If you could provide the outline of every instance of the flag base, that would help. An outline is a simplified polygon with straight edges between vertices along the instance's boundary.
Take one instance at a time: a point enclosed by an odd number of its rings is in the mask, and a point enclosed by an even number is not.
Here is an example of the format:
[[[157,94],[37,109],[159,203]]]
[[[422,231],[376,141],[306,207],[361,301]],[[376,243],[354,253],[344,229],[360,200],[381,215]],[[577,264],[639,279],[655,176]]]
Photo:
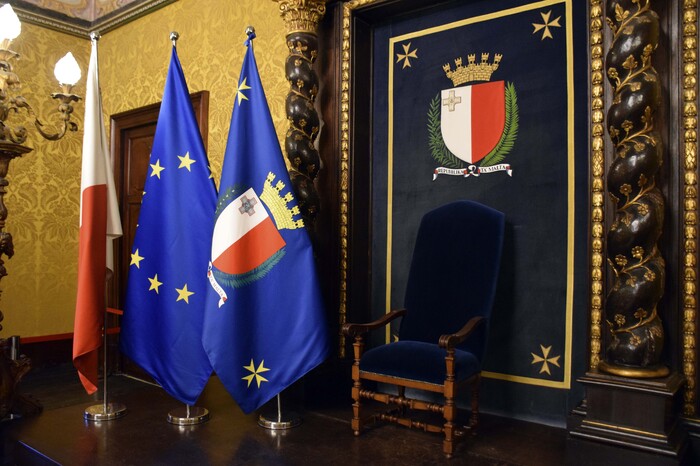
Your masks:
[[[107,421],[119,418],[125,415],[127,411],[126,406],[120,403],[110,403],[106,404],[93,405],[87,408],[84,413],[84,419],[90,421]]]
[[[299,426],[302,422],[301,418],[292,412],[282,416],[278,413],[268,416],[261,414],[258,419],[258,425],[264,428],[274,430],[280,430],[293,428]]]
[[[205,408],[193,406],[186,407],[180,408],[176,408],[168,413],[167,421],[172,424],[183,426],[200,424],[206,422],[210,419],[210,412]]]

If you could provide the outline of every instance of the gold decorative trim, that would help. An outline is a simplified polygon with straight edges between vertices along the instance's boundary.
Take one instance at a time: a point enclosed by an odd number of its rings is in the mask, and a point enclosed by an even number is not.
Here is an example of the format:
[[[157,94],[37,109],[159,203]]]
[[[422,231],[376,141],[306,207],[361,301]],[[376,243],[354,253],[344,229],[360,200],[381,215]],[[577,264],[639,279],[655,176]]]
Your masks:
[[[697,237],[698,233],[697,214],[697,152],[698,148],[697,139],[698,122],[697,118],[698,36],[698,13],[697,0],[684,0],[682,15],[682,57],[683,67],[682,96],[683,125],[684,131],[682,143],[684,156],[683,161],[684,176],[683,197],[683,219],[684,243],[683,266],[683,303],[684,308],[683,325],[683,374],[686,380],[684,399],[683,414],[687,416],[696,416],[696,381],[697,373],[696,348],[697,332],[696,328],[697,308]]]
[[[350,106],[351,45],[352,30],[351,25],[353,10],[382,0],[352,0],[343,5],[342,36],[341,81],[341,95],[340,112],[341,134],[340,185],[340,242],[341,246],[340,259],[339,329],[346,323],[347,313],[348,253],[348,242],[349,224],[348,220],[349,208],[349,184],[350,172],[349,168],[350,152],[350,116],[349,112]],[[339,357],[345,358],[345,337],[341,330],[339,333]]]
[[[596,428],[603,428],[634,435],[649,437],[660,439],[666,439],[665,435],[660,434],[648,431],[641,430],[620,426],[597,421],[593,421],[584,419],[582,422],[583,425],[587,425]]]
[[[640,378],[656,378],[668,376],[670,372],[668,367],[664,366],[649,368],[638,368],[617,366],[613,364],[610,364],[605,361],[601,361],[598,367],[601,371],[621,377]]]
[[[319,22],[326,12],[325,0],[272,0],[279,4],[280,13],[288,29],[288,35],[294,32],[299,32],[316,33]]]
[[[590,271],[591,287],[590,300],[590,346],[589,369],[596,369],[601,359],[602,306],[603,302],[604,224],[605,213],[604,204],[604,189],[605,164],[604,139],[605,115],[604,111],[603,36],[603,9],[602,0],[591,0],[590,7],[590,47],[591,119],[590,123],[591,131],[591,245]]]
[[[141,4],[127,6],[92,22],[77,18],[73,19],[69,17],[62,19],[43,13],[43,9],[30,10],[17,6],[13,7],[21,20],[43,27],[82,38],[89,39],[90,32],[97,31],[103,34],[178,0],[152,0]]]

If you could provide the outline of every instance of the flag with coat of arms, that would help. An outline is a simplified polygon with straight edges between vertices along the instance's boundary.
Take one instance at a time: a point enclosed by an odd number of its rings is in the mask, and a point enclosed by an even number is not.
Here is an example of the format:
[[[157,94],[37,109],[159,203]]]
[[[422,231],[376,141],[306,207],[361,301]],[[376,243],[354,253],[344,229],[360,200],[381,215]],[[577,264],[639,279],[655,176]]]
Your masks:
[[[208,284],[206,277],[207,261],[211,244],[212,218],[216,202],[216,190],[177,52],[173,47],[163,98],[158,118],[134,243],[132,247],[120,344],[122,352],[144,369],[173,397],[189,405],[193,405],[209,379],[212,369],[202,344],[203,315]]]
[[[254,57],[252,42],[254,34],[250,34],[235,97],[216,210],[208,275],[209,283],[204,325],[203,342],[214,370],[244,412],[248,413],[258,408],[323,361],[328,353],[328,340],[321,296],[316,276],[312,247],[297,205],[276,135]]]

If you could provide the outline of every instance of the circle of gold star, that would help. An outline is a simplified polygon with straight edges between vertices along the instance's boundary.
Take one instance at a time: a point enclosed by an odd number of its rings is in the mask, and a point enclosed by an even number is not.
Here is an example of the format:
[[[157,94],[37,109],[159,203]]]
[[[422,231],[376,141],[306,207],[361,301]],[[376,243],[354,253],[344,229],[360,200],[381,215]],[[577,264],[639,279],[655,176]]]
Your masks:
[[[268,382],[267,379],[260,375],[260,373],[265,372],[271,370],[264,367],[264,360],[262,360],[256,370],[253,359],[251,359],[249,366],[244,366],[244,370],[245,369],[251,372],[251,374],[242,378],[242,380],[246,380],[248,383],[247,387],[251,387],[250,386],[254,378],[257,384],[257,388],[260,388],[261,382]]]
[[[155,164],[149,164],[152,169],[151,177],[156,176],[160,179],[160,174],[165,168],[160,165],[160,163],[159,159],[158,159]]]
[[[540,13],[544,24],[532,23],[534,29],[533,34],[535,34],[541,30],[543,30],[543,34],[541,40],[548,38],[553,39],[553,36],[551,32],[550,27],[561,27],[560,22],[561,16],[559,16],[550,22],[551,10],[545,13]]]
[[[185,152],[187,153],[183,156],[177,156],[180,161],[179,169],[181,168],[185,168],[189,171],[191,172],[191,165],[197,161],[192,159],[191,160],[189,152]]]
[[[156,273],[153,278],[148,278],[150,285],[149,291],[155,291],[158,295],[159,293],[159,288],[163,283],[158,280],[158,274]]]
[[[189,304],[189,297],[195,293],[188,290],[187,284],[186,284],[180,289],[175,288],[178,294],[178,297],[175,302],[183,300],[188,304]]]
[[[403,54],[397,52],[397,58],[396,63],[398,63],[402,60],[404,61],[403,64],[402,69],[406,68],[411,66],[410,58],[414,58],[417,59],[417,49],[410,51],[411,43],[402,45],[404,52]]]
[[[139,251],[137,248],[134,253],[131,254],[131,260],[130,265],[136,265],[137,268],[140,268],[140,262],[145,258],[139,255]]]

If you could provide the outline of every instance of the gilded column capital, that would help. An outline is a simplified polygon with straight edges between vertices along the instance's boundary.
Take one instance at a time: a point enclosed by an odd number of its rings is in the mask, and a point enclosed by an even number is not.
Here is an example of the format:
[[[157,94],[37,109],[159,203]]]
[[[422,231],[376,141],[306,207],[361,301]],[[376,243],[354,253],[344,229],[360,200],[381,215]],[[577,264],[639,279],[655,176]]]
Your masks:
[[[288,33],[303,32],[315,33],[319,23],[325,13],[326,9],[325,0],[272,0],[279,4],[280,13],[287,27]]]

